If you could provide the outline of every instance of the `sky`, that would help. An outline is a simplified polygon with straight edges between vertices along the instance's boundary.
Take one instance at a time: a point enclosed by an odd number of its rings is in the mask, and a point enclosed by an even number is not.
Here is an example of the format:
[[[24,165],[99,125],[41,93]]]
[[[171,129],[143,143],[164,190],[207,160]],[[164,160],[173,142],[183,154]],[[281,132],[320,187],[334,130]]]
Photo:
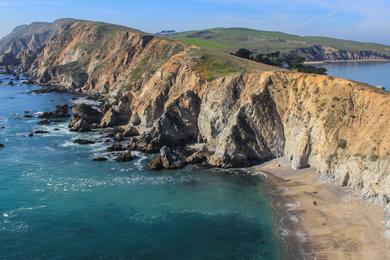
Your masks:
[[[390,44],[390,0],[250,0],[137,0],[133,1],[127,0],[0,0],[0,37],[6,36],[16,25],[28,24],[34,21],[52,21],[59,18],[73,18],[102,21],[125,25],[151,33],[170,29],[180,31],[218,27],[244,27],[263,30],[280,31],[294,34],[322,36]]]

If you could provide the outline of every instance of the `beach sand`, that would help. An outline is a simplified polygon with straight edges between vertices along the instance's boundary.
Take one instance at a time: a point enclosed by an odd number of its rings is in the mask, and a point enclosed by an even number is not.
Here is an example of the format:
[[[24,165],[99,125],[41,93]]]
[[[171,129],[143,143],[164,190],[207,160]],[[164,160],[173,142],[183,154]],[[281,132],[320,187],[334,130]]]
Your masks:
[[[320,180],[314,169],[306,169],[298,171],[294,171],[280,160],[276,160],[253,168],[256,172],[266,174],[271,184],[270,191],[280,196],[283,205],[279,205],[283,210],[284,225],[290,227],[281,233],[286,237],[290,236],[286,241],[286,245],[291,253],[297,246],[307,259],[327,259],[331,260],[342,259],[356,259],[381,260],[390,259],[390,239],[385,238],[385,214],[383,206],[371,204],[345,192],[338,186],[334,184],[327,184]],[[295,237],[296,242],[292,242],[291,236]],[[298,258],[286,256],[287,259]]]

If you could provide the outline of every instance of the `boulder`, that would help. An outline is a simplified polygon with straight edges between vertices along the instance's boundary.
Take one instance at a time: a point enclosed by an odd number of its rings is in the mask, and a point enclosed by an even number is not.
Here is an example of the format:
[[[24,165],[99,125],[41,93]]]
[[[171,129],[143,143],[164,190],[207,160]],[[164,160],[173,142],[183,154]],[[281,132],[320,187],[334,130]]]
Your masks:
[[[176,169],[184,167],[184,161],[182,156],[178,153],[174,151],[170,148],[166,146],[165,146],[160,149],[160,153],[162,164],[165,169]]]
[[[32,133],[34,134],[47,134],[50,132],[43,130],[37,130]]]
[[[72,142],[74,143],[82,145],[95,144],[95,141],[83,139],[76,139]]]
[[[107,161],[108,159],[104,157],[95,157],[94,156],[93,161]]]
[[[160,170],[164,168],[162,163],[161,156],[160,154],[156,154],[158,155],[147,164],[147,168],[151,170]]]
[[[71,131],[80,132],[86,132],[91,130],[91,125],[99,123],[101,121],[102,115],[100,111],[87,104],[79,104],[72,107],[72,117],[71,121],[69,125]]]
[[[132,115],[130,122],[133,124],[131,125],[137,126],[141,124],[141,120],[138,114],[139,113],[134,113],[136,114]]]
[[[128,125],[126,128],[124,133],[123,134],[124,137],[130,137],[139,136],[139,132],[134,126]]]
[[[135,158],[132,155],[131,151],[127,151],[123,153],[119,153],[116,158],[115,160],[118,162],[127,162],[132,160]]]
[[[110,146],[105,150],[108,152],[112,152],[125,151],[126,149],[127,148],[123,147],[123,145],[118,143],[116,143]]]
[[[54,117],[68,117],[70,116],[68,112],[69,108],[70,107],[66,104],[62,105],[60,105],[56,106],[56,110],[54,112]]]
[[[0,148],[4,148],[5,146],[5,145],[0,143]]]

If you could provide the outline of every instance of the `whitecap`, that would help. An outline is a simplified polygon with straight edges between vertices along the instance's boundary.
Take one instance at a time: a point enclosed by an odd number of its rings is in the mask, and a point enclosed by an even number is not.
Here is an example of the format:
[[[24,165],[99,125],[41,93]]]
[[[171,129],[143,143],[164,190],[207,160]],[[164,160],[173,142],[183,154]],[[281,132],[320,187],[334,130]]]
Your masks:
[[[286,207],[288,211],[297,209],[297,208],[301,207],[301,203],[299,202],[296,202],[292,203],[286,203],[285,206]]]

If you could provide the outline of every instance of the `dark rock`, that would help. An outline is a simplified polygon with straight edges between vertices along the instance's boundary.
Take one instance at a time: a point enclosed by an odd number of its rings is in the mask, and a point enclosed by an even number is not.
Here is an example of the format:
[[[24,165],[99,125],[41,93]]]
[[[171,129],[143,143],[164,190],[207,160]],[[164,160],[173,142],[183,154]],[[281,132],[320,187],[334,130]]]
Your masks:
[[[32,133],[34,134],[47,134],[50,132],[43,130],[37,130]]]
[[[166,146],[165,146],[160,149],[161,160],[164,168],[167,169],[176,169],[184,167],[184,161],[181,155],[176,152],[175,152],[170,148]]]
[[[9,81],[8,85],[13,86],[15,86],[15,84],[12,80],[10,81]]]
[[[116,135],[115,133],[114,140],[114,141],[119,142],[123,141],[124,139],[123,134],[121,133],[117,133]]]
[[[72,142],[74,143],[82,145],[95,144],[95,141],[83,139],[76,139]]]
[[[124,148],[122,144],[120,144],[117,143],[112,145],[106,149],[108,153],[109,152],[113,152],[124,151],[126,150],[125,146]]]
[[[91,130],[91,125],[93,124],[97,124],[101,121],[102,115],[102,113],[98,110],[89,105],[85,104],[79,104],[72,107],[72,117],[71,121],[69,125],[71,131],[82,132],[86,132]]]
[[[137,129],[133,126],[128,126],[123,134],[124,137],[130,137],[139,136],[139,133]]]
[[[210,155],[208,152],[204,151],[196,151],[185,159],[185,162],[188,164],[201,164],[205,163]]]
[[[22,116],[24,117],[22,118],[33,118],[33,115],[28,114],[26,114]]]
[[[31,137],[33,137],[35,135],[31,132],[26,136]]]
[[[127,162],[132,160],[135,158],[132,155],[131,151],[126,151],[126,152],[118,154],[115,160],[118,162]]]
[[[151,170],[160,170],[164,168],[162,163],[161,156],[159,153],[155,158],[148,162],[150,163],[147,164],[147,168]]]
[[[164,169],[177,169],[182,168],[185,166],[185,162],[182,155],[168,147],[165,146],[160,149],[160,153],[151,161],[148,164],[148,168],[153,170]]]
[[[137,126],[141,124],[141,120],[138,114],[139,113],[135,113],[131,118],[131,121],[132,125]]]
[[[58,128],[54,128],[54,131],[60,131],[60,129]]]
[[[108,159],[104,157],[95,157],[94,156],[93,161],[107,161]]]
[[[39,115],[39,118],[47,119],[50,118],[59,118],[68,117],[70,116],[68,112],[69,107],[66,103],[65,105],[60,105],[56,106],[56,108],[54,112],[44,112]]]
[[[0,143],[0,148],[4,148],[5,146],[5,145]]]
[[[50,123],[50,121],[46,118],[43,119],[38,122],[38,124],[45,125],[49,125]]]
[[[54,116],[57,117],[68,117],[70,116],[68,112],[69,108],[70,107],[66,104],[62,105],[60,105],[56,106],[56,110],[54,112]]]

